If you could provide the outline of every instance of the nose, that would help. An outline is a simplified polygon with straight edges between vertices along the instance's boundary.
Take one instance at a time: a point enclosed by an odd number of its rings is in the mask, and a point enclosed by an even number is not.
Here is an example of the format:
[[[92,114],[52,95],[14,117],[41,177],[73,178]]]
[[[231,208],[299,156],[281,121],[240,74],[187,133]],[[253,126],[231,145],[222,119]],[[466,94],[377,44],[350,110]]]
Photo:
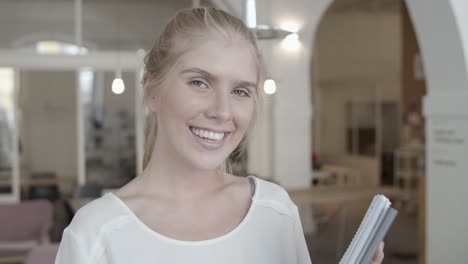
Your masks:
[[[223,92],[218,92],[213,95],[211,99],[210,106],[206,112],[208,118],[217,120],[221,123],[224,122],[229,121],[231,120],[233,115],[232,110],[232,101],[231,103],[232,98],[231,98],[230,94]]]

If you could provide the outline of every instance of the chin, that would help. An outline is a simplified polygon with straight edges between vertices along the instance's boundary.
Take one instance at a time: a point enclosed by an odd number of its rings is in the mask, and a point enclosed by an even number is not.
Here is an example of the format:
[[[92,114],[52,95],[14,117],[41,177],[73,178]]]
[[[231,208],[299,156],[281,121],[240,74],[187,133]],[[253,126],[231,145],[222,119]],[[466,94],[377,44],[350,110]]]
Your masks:
[[[180,157],[185,160],[189,166],[197,170],[213,171],[218,169],[224,165],[228,157],[230,152],[225,150],[227,149],[210,152],[201,151],[196,149],[192,149],[184,153],[184,157]]]
[[[195,168],[202,170],[211,171],[217,170],[223,166],[227,158],[223,159],[218,158],[220,157],[213,158],[215,157],[207,157],[203,158],[199,156],[191,162]]]

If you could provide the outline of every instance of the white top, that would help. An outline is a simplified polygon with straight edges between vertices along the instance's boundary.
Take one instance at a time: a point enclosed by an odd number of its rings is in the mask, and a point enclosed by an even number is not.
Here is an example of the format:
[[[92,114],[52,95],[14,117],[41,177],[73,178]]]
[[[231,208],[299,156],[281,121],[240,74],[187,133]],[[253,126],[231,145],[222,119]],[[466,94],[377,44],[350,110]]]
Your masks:
[[[102,197],[86,205],[77,212],[70,225],[65,229],[56,259],[54,264],[120,264],[137,263],[141,264],[168,263],[174,264],[199,263],[247,264],[251,263],[260,264],[307,264],[311,262],[301,225],[297,207],[291,200],[285,190],[277,185],[255,177],[251,176],[255,183],[255,192],[252,198],[251,206],[246,215],[239,225],[227,234],[212,239],[200,241],[184,241],[173,239],[158,233],[147,226],[127,207],[125,203],[112,193],[108,193]]]

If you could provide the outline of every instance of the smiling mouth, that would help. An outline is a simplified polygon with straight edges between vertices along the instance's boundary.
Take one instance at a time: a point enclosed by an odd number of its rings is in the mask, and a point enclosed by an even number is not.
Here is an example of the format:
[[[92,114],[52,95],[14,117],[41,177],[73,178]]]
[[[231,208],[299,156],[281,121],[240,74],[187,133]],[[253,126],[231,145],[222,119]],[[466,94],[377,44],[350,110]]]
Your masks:
[[[209,142],[213,142],[213,143],[222,141],[229,132],[217,132],[205,129],[194,127],[190,126],[190,131],[197,137],[204,140]]]

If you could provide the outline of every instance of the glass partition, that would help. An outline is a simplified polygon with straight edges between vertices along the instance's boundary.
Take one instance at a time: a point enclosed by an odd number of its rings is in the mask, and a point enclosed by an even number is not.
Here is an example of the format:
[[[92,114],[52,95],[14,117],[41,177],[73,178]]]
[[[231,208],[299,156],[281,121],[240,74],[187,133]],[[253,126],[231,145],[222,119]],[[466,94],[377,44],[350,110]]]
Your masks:
[[[84,154],[85,158],[85,174],[87,183],[96,183],[106,188],[116,188],[123,185],[135,177],[136,173],[135,106],[135,92],[136,74],[133,72],[122,72],[122,79],[126,89],[120,94],[115,94],[111,86],[117,73],[108,71],[94,71],[87,69],[80,72],[80,84],[81,100],[83,115],[84,142],[85,142]]]
[[[15,104],[14,85],[14,71],[10,68],[0,68],[0,195],[8,195],[13,193],[13,178],[14,156],[14,148],[13,144],[14,140],[15,118],[14,111]]]

